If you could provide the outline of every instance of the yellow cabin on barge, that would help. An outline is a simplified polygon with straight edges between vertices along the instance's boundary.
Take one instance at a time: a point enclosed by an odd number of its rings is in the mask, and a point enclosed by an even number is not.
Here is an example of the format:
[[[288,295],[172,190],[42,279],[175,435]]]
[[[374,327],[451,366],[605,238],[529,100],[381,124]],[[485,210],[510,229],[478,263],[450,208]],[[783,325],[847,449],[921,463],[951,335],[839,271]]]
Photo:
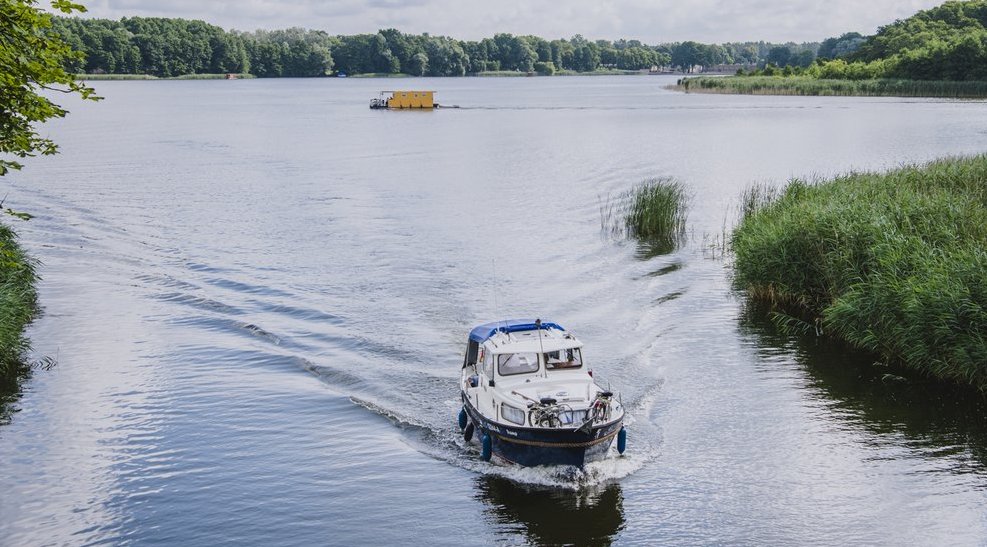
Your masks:
[[[370,109],[433,109],[439,105],[434,102],[434,91],[381,91],[379,99],[373,99],[370,104]]]

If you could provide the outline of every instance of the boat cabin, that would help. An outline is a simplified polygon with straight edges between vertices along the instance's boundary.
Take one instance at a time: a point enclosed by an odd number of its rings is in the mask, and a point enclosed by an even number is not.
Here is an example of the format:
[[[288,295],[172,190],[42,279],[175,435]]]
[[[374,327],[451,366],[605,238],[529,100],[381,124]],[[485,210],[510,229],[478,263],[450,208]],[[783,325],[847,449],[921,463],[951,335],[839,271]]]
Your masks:
[[[413,90],[411,91],[380,91],[380,97],[372,100],[370,106],[373,109],[380,109],[384,108],[395,109],[432,109],[438,106],[434,101],[434,91]]]
[[[572,424],[585,414],[585,407],[592,401],[598,390],[584,361],[581,341],[555,323],[526,320],[510,320],[477,326],[470,333],[463,368],[468,369],[466,390],[475,393],[475,400],[481,410],[496,411],[500,418],[519,425],[537,425],[525,423],[525,409],[542,404],[563,404],[569,407],[563,422]]]
[[[538,323],[528,320],[511,320],[478,326],[470,332],[463,368],[474,365],[489,379],[552,370],[577,369],[582,367],[581,342],[556,323]]]

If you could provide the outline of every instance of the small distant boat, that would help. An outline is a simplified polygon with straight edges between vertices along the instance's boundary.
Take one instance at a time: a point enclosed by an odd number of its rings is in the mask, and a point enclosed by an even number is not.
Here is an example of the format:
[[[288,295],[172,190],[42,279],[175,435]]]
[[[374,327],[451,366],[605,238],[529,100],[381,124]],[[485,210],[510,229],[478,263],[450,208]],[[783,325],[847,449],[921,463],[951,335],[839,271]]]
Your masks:
[[[477,436],[480,442],[482,459],[488,461],[494,457],[523,466],[566,465],[581,467],[588,462],[604,458],[616,438],[618,452],[622,454],[626,446],[626,431],[623,426],[624,410],[618,396],[596,384],[582,354],[582,343],[558,324],[527,319],[514,319],[479,325],[470,331],[461,376],[461,395],[463,406],[459,416],[459,426],[467,443]]]
[[[371,100],[370,105],[370,109],[431,109],[438,108],[439,104],[434,102],[434,91],[381,91],[379,97]]]

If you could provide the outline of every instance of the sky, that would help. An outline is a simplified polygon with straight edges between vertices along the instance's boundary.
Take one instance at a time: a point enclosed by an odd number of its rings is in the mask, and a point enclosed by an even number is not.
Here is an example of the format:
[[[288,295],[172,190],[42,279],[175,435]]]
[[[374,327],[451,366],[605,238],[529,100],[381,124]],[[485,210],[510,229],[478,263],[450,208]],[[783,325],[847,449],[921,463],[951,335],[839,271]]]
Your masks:
[[[248,30],[300,27],[323,30],[331,34],[371,33],[383,28],[395,28],[407,33],[441,35],[472,41],[502,32],[537,35],[548,39],[567,38],[579,33],[589,39],[637,39],[649,44],[690,40],[711,43],[735,41],[799,42],[818,41],[850,31],[873,34],[880,26],[940,4],[942,0],[485,0],[83,0],[77,0],[89,8],[87,16],[114,19],[131,16],[152,16],[200,19],[227,29]]]

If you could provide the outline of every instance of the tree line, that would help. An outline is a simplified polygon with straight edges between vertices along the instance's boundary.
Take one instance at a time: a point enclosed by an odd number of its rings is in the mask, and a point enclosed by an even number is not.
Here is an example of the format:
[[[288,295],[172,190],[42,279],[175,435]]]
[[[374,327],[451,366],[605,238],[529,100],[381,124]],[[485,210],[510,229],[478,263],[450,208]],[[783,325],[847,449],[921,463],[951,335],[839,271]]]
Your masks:
[[[818,61],[810,65],[797,66],[779,62],[752,73],[759,75],[805,75],[823,79],[863,80],[888,78],[893,79],[950,81],[987,81],[987,0],[953,0],[936,7],[918,12],[913,16],[881,27],[874,36],[864,37],[857,33],[849,33],[823,41],[818,51]]]
[[[262,77],[304,77],[337,74],[408,74],[418,76],[458,76],[490,71],[535,72],[548,75],[562,71],[589,72],[603,69],[632,70],[658,68],[692,72],[723,64],[754,65],[798,63],[808,65],[814,60],[819,43],[775,44],[760,42],[705,44],[692,41],[652,45],[635,40],[589,40],[577,35],[568,39],[547,40],[536,36],[521,36],[504,33],[472,42],[441,36],[406,34],[394,29],[381,30],[374,34],[331,35],[323,31],[294,28],[284,30],[243,32],[231,31],[197,20],[133,17],[116,20],[55,17],[53,28],[71,47],[86,54],[84,59],[70,59],[67,69],[73,73],[146,74],[162,77],[208,73],[249,73]]]

